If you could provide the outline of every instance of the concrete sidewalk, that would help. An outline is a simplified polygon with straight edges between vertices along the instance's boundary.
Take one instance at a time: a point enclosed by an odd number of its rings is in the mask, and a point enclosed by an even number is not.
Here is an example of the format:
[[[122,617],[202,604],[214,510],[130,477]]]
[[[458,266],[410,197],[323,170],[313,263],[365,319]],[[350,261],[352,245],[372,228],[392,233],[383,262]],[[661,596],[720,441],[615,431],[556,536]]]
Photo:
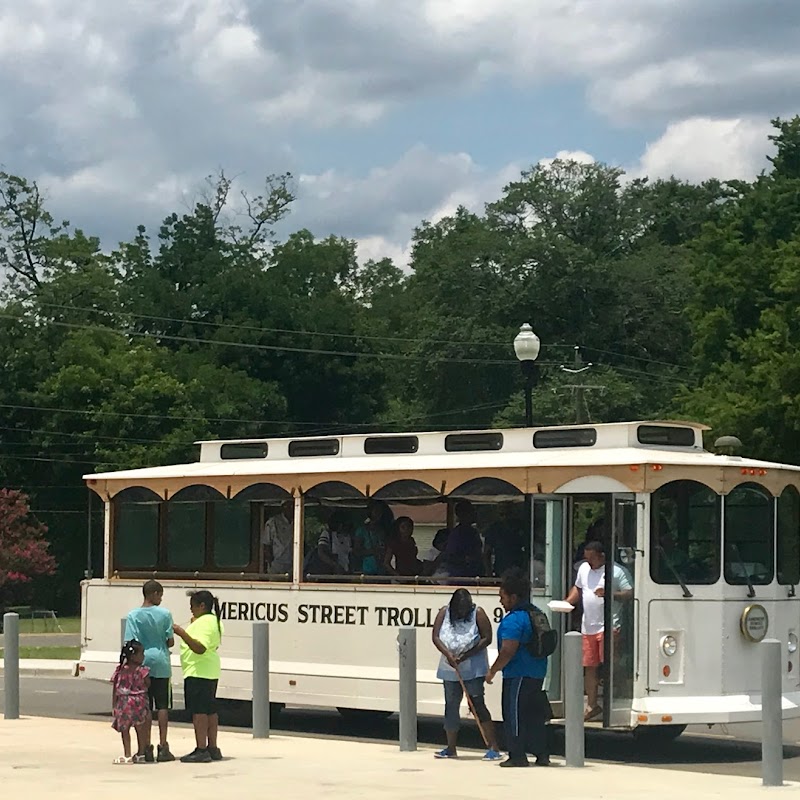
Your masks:
[[[373,800],[484,800],[502,797],[525,797],[529,793],[566,800],[647,798],[651,800],[709,800],[713,798],[745,800],[763,792],[758,779],[692,773],[595,763],[582,770],[565,769],[558,760],[552,768],[506,769],[480,760],[481,753],[464,751],[458,761],[435,761],[432,747],[401,754],[396,745],[364,743],[341,740],[274,736],[267,740],[255,740],[248,734],[222,732],[219,743],[226,759],[212,764],[167,764],[115,766],[110,762],[121,753],[120,738],[107,723],[25,717],[20,720],[0,721],[0,778],[4,796],[36,800],[58,796],[59,800],[106,800],[109,796],[155,792],[180,797],[195,792],[217,800],[278,794],[282,800],[317,798],[369,798]],[[185,728],[172,728],[170,745],[177,756],[193,749],[192,731]],[[783,791],[800,798],[800,786],[786,786]]]

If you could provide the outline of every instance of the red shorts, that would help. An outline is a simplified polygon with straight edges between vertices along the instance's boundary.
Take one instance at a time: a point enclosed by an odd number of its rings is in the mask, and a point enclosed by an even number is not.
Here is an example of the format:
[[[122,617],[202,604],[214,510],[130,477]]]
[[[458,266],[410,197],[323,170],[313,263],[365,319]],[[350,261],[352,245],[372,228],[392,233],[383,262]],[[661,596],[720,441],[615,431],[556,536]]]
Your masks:
[[[583,667],[596,667],[604,663],[604,631],[596,634],[582,634],[582,645]],[[615,653],[618,646],[620,633],[619,629],[614,629],[613,634],[613,641]]]
[[[583,667],[595,667],[601,665],[604,660],[604,632],[593,634],[582,634],[582,645]]]

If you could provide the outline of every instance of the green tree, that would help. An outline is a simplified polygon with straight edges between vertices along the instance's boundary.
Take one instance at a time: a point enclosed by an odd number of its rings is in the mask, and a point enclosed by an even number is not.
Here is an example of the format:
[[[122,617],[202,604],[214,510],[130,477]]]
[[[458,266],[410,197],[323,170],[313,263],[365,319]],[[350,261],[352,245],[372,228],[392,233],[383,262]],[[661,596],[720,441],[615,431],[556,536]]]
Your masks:
[[[681,410],[709,421],[718,433],[736,433],[745,443],[749,454],[794,462],[800,443],[800,324],[797,313],[800,297],[800,172],[797,168],[797,154],[800,150],[800,117],[787,122],[779,119],[772,122],[778,132],[770,138],[776,146],[772,171],[761,175],[752,183],[734,183],[735,196],[727,202],[718,221],[708,225],[691,247],[693,279],[696,290],[689,308],[694,340],[694,369],[698,386],[682,394]]]

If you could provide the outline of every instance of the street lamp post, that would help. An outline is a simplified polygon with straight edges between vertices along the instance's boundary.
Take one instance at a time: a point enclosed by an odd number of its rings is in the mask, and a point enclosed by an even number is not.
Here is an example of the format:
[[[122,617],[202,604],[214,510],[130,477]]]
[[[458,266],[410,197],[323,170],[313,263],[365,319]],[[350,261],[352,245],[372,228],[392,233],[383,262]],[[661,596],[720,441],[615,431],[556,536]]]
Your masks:
[[[524,323],[513,342],[515,353],[520,363],[525,381],[525,406],[526,424],[529,428],[533,426],[532,405],[532,391],[538,379],[538,365],[535,363],[540,351],[540,341],[529,323]]]

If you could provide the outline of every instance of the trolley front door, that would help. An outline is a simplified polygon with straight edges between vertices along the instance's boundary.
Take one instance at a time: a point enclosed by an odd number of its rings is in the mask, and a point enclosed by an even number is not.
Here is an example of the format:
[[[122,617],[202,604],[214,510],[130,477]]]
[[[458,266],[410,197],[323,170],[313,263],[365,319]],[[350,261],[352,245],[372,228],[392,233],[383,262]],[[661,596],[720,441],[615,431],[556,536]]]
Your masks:
[[[605,623],[604,652],[606,668],[604,682],[603,722],[605,726],[626,726],[630,724],[636,664],[636,602],[635,598],[636,572],[636,545],[640,511],[634,494],[613,494],[612,499],[612,522],[607,552],[605,580]]]
[[[565,519],[565,498],[557,496],[537,496],[529,497],[531,518],[530,563],[530,575],[533,603],[541,608],[551,618],[551,624],[563,634],[563,614],[553,614],[546,605],[552,599],[562,599],[565,589],[563,582],[563,548]],[[558,649],[550,659],[545,687],[552,702],[557,703],[561,700],[561,655]]]

